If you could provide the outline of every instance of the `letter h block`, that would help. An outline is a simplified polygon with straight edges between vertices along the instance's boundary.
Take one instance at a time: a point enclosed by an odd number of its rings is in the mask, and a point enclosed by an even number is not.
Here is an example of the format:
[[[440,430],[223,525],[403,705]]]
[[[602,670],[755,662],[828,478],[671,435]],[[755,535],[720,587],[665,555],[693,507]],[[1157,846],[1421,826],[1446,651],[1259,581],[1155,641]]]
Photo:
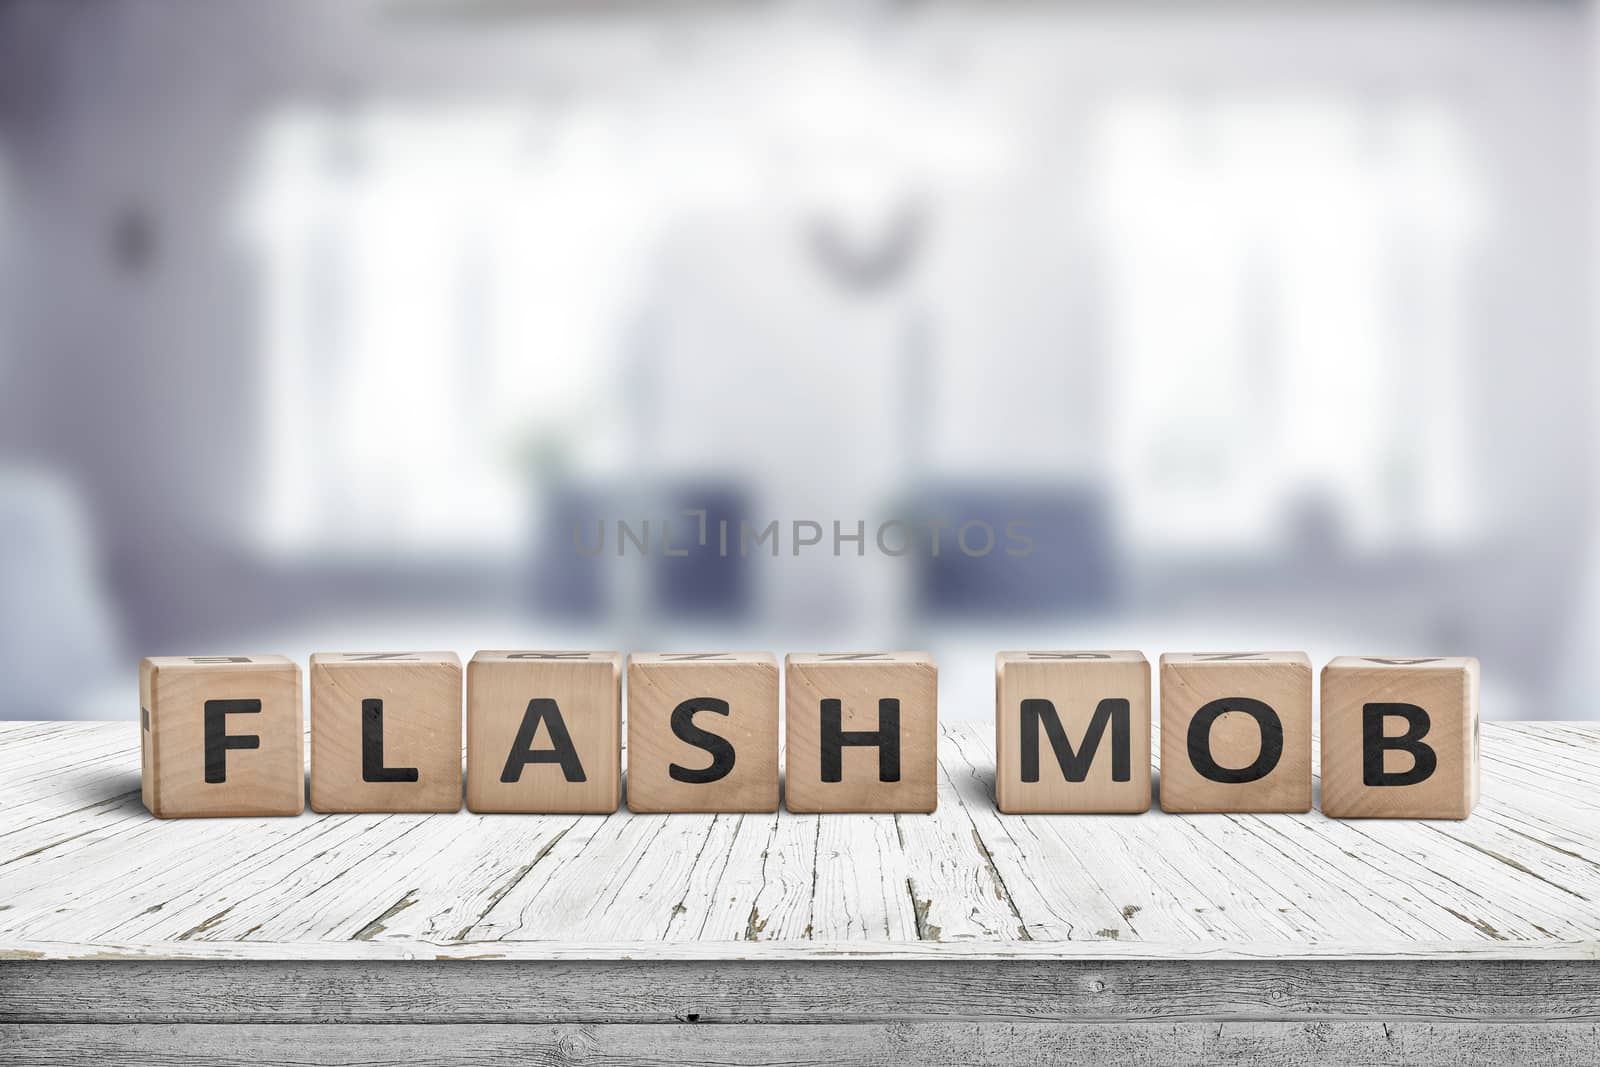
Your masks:
[[[635,653],[629,657],[627,730],[628,742],[627,805],[632,812],[776,812],[779,800],[779,712],[778,671],[775,656],[764,652]]]
[[[140,671],[142,782],[142,802],[158,818],[232,816],[294,816],[304,808],[304,717],[300,667],[291,660],[277,655],[157,657],[142,660]]]
[[[1479,789],[1479,663],[1474,658],[1418,658],[1336,657],[1322,671],[1321,751],[1322,811],[1335,818],[1385,817],[1465,819],[1475,807]]]
[[[937,804],[937,669],[930,654],[919,652],[789,654],[786,658],[786,805],[791,812],[890,812],[929,813]]]
[[[616,811],[621,800],[622,656],[611,651],[479,651],[467,668],[467,808],[478,813],[575,813],[608,814]]]
[[[1000,652],[996,658],[996,804],[1004,813],[1141,813],[1151,806],[1151,681],[1149,661],[1138,651]]]
[[[313,810],[322,813],[396,812],[450,813],[460,810],[462,794],[462,669],[455,652],[314,653],[310,659],[311,729],[310,803]]]
[[[1307,812],[1312,804],[1312,703],[1310,662],[1303,652],[1164,653],[1160,660],[1161,702],[1160,804],[1164,811],[1179,813],[1218,812]]]

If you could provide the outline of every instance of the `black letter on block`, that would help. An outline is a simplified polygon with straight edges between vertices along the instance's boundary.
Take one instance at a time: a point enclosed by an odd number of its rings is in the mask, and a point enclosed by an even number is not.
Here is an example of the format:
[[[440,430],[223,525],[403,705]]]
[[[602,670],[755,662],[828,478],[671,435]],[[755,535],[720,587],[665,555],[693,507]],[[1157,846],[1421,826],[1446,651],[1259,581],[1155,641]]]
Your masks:
[[[717,781],[727,776],[735,765],[735,750],[731,743],[722,737],[696,726],[692,720],[696,712],[703,711],[725,716],[730,714],[729,703],[718,698],[702,697],[683,701],[673,711],[671,717],[671,729],[678,738],[711,754],[713,760],[707,768],[696,770],[673,763],[668,767],[672,780],[689,784],[703,784]]]
[[[500,779],[503,784],[519,782],[522,770],[527,764],[542,763],[559,763],[566,781],[570,783],[586,782],[586,776],[557,703],[549,698],[530,699]],[[534,751],[531,746],[541,721],[546,723],[553,749]]]
[[[1422,707],[1406,703],[1368,703],[1363,706],[1363,780],[1365,786],[1402,786],[1418,784],[1431,777],[1437,767],[1437,755],[1432,747],[1421,742],[1431,728],[1430,716]],[[1387,773],[1383,770],[1385,750],[1409,751],[1414,759],[1414,766],[1405,772]],[[1389,737],[1384,735],[1384,719],[1391,716],[1402,718],[1407,722],[1407,731],[1399,736]]]
[[[1187,744],[1190,762],[1203,777],[1219,783],[1240,784],[1256,781],[1264,777],[1274,769],[1281,758],[1284,742],[1282,722],[1274,709],[1261,701],[1242,697],[1235,697],[1211,701],[1199,709],[1192,719],[1188,729]],[[1211,727],[1220,716],[1231,711],[1243,712],[1256,719],[1261,735],[1260,749],[1256,761],[1243,768],[1225,768],[1217,763],[1210,749]]]
[[[842,748],[846,746],[876,746],[879,750],[879,781],[885,783],[900,782],[900,702],[898,698],[879,698],[879,728],[875,731],[843,731],[842,726],[842,702],[831,698],[821,700],[821,780],[832,784],[842,781]]]
[[[226,715],[231,714],[260,713],[261,701],[257,699],[206,700],[203,710],[204,721],[205,781],[209,784],[217,784],[226,782],[226,751],[230,749],[260,749],[260,738],[256,735],[228,735],[226,725]]]
[[[388,768],[384,766],[383,721],[383,700],[375,698],[367,698],[362,700],[362,727],[363,781],[372,783],[383,782],[417,782],[420,778],[418,768]]]
[[[1040,781],[1039,760],[1039,734],[1042,723],[1066,782],[1080,783],[1085,781],[1108,723],[1112,726],[1112,781],[1127,782],[1131,780],[1131,704],[1126,698],[1107,698],[1100,701],[1085,733],[1081,752],[1075,752],[1063,728],[1053,703],[1045,699],[1024,699],[1021,703],[1021,777],[1023,782],[1034,783]]]

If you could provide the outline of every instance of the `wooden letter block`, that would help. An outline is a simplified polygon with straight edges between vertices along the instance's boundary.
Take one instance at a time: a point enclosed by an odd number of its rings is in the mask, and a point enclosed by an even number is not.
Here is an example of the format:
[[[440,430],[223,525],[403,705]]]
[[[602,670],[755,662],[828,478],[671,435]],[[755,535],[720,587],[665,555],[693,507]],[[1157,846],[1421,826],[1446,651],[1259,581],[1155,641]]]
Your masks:
[[[141,664],[142,799],[157,818],[299,815],[304,807],[304,724],[300,667],[288,658],[272,655],[145,658]]]
[[[1480,664],[1473,658],[1338,657],[1322,670],[1321,739],[1322,811],[1336,818],[1381,817],[1464,819],[1473,811],[1479,791],[1478,701]]]
[[[937,802],[937,669],[931,655],[920,652],[790,654],[786,658],[786,805],[791,812],[933,812]]]
[[[777,661],[770,652],[638,653],[629,657],[627,726],[628,746],[627,805],[633,812],[775,812],[779,797],[779,702]]]
[[[1312,800],[1312,706],[1310,662],[1302,652],[1168,653],[1161,656],[1161,731],[1160,804],[1167,812],[1309,812]]]
[[[1080,812],[1137,813],[1147,811],[1151,803],[1151,667],[1143,654],[1136,651],[1091,652],[1000,652],[996,658],[996,803],[1005,813],[1057,813]]]
[[[460,810],[462,787],[461,752],[462,673],[459,658],[452,652],[315,653],[310,659],[311,745],[310,804],[316,812],[454,812]]]
[[[480,651],[469,661],[467,683],[467,806],[472,812],[551,813],[612,813],[619,807],[621,786],[621,654],[602,651]]]

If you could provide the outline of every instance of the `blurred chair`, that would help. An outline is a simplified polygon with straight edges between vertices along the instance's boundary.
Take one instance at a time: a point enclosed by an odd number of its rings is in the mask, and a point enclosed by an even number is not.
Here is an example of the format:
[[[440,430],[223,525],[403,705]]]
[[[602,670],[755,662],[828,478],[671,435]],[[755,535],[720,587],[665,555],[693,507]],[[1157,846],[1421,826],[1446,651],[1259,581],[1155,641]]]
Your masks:
[[[914,510],[919,518],[948,521],[939,556],[923,555],[919,560],[917,599],[921,612],[929,616],[975,618],[1061,616],[1110,610],[1116,603],[1118,584],[1106,493],[1095,487],[1031,488],[990,488],[940,487],[921,494]],[[960,525],[974,521],[986,522],[995,532],[995,547],[984,556],[965,555],[956,539]],[[1009,556],[1006,526],[1011,521],[1026,522],[1032,550],[1025,556]],[[982,548],[981,530],[968,539],[974,552]]]
[[[112,610],[98,579],[93,537],[79,496],[63,478],[35,469],[0,467],[0,678],[4,678],[4,699],[0,703],[0,719],[102,718],[108,714],[107,694],[123,672],[119,670],[120,650]],[[122,715],[134,704],[132,693],[124,694]]]

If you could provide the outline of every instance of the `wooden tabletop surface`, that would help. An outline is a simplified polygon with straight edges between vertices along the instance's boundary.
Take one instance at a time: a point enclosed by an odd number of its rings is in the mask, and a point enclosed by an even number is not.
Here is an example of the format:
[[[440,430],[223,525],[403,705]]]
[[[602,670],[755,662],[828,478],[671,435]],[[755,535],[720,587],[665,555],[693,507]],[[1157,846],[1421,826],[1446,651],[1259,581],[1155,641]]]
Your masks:
[[[1600,726],[1574,723],[1485,723],[1483,796],[1467,822],[1341,821],[1310,815],[1002,816],[992,804],[993,728],[977,722],[942,727],[939,808],[934,815],[636,815],[586,816],[311,814],[287,818],[156,821],[140,805],[137,723],[0,723],[0,959],[785,959],[946,957],[1064,959],[1453,959],[1567,960],[1600,958]]]

